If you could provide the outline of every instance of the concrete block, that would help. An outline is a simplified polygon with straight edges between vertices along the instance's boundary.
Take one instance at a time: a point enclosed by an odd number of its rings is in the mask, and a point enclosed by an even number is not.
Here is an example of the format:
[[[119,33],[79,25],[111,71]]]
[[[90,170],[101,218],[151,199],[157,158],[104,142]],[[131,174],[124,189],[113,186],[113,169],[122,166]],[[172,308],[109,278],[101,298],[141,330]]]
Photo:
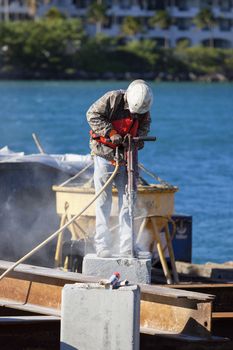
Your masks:
[[[93,254],[87,254],[84,258],[83,262],[83,266],[82,273],[89,276],[99,276],[103,278],[109,278],[113,272],[119,272],[121,276],[121,280],[127,279],[130,283],[139,284],[137,283],[147,284],[151,284],[151,259],[123,258],[100,258]]]
[[[106,289],[98,284],[81,284],[65,285],[62,292],[61,321],[61,337],[60,350],[139,350],[140,314],[140,290],[138,286],[132,286],[122,287],[118,289]]]

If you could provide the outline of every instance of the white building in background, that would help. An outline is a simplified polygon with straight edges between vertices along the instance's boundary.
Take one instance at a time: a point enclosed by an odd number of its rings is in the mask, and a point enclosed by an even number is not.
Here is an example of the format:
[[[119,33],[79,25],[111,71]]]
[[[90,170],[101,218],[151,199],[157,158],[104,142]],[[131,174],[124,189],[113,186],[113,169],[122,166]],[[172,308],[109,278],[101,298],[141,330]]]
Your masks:
[[[131,16],[139,18],[145,30],[143,34],[137,35],[141,37],[154,39],[162,45],[166,37],[171,47],[175,47],[179,41],[186,39],[190,46],[204,44],[212,38],[216,47],[233,47],[233,0],[147,0],[122,0],[118,1],[114,0],[105,0],[108,7],[107,14],[108,20],[102,29],[103,33],[112,36],[116,36],[121,34],[121,25],[125,16]],[[48,10],[50,6],[55,6],[59,8],[69,16],[74,17],[83,17],[85,18],[88,6],[91,4],[92,0],[52,0],[49,4],[40,6],[38,10],[38,15],[42,15]],[[198,29],[193,23],[194,18],[202,8],[210,8],[217,20],[217,24],[212,30],[206,29]],[[151,28],[149,24],[149,20],[157,11],[162,9],[167,11],[173,19],[173,24],[166,31],[159,28]],[[89,32],[93,33],[91,26],[88,25]]]
[[[37,11],[39,7],[49,3],[53,3],[53,1],[49,0],[0,0],[0,21],[8,21],[8,20],[12,21],[30,19],[34,19],[37,15]],[[63,2],[66,3],[66,1]]]
[[[121,34],[121,24],[126,16],[131,16],[139,18],[144,28],[143,34],[137,34],[141,38],[150,38],[155,40],[162,46],[166,37],[171,47],[174,47],[182,40],[186,39],[190,46],[204,44],[213,38],[215,47],[221,47],[228,48],[233,47],[233,0],[136,0],[96,0],[99,2],[104,1],[107,6],[107,23],[102,27],[102,32],[108,35],[115,36]],[[19,19],[29,17],[42,17],[50,8],[54,6],[70,17],[77,17],[85,19],[88,8],[93,1],[91,0],[48,0],[34,1],[37,5],[36,11],[33,15],[33,0],[0,0],[0,19],[6,18],[6,7],[4,4],[8,3],[9,15],[9,19]],[[213,13],[217,21],[217,25],[212,30],[208,29],[199,29],[194,25],[193,20],[202,8],[209,8]],[[163,30],[159,28],[152,28],[149,24],[149,19],[159,10],[166,10],[172,18],[173,22],[169,29]],[[87,30],[90,34],[94,33],[94,25],[86,24]],[[27,5],[31,3],[31,10]]]

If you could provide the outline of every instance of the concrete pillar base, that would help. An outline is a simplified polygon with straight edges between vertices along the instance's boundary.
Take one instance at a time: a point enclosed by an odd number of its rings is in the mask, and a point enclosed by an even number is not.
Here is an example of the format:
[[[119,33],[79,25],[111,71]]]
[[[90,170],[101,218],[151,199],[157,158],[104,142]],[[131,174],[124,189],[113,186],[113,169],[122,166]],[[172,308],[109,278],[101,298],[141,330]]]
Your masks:
[[[132,286],[122,287],[118,289],[106,289],[98,284],[82,284],[66,285],[63,289],[62,293],[61,322],[61,337],[60,350],[117,350],[121,349],[128,350],[139,350],[140,314],[140,290],[138,286]]]
[[[132,283],[139,284],[151,284],[151,259],[123,258],[118,257],[114,258],[100,258],[93,254],[89,254],[84,257],[83,264],[83,268],[82,273],[89,276],[99,276],[103,278],[108,278],[115,272],[119,272],[121,276],[121,280],[127,279],[131,285]]]

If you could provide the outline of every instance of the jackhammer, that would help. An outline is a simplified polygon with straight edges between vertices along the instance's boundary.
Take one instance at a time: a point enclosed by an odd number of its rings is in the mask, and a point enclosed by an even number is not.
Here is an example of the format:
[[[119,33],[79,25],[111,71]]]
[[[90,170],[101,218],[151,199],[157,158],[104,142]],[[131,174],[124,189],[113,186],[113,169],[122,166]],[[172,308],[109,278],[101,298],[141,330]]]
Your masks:
[[[152,136],[143,136],[133,137],[128,133],[124,138],[123,144],[125,156],[124,156],[126,163],[128,179],[127,188],[127,196],[129,208],[129,213],[131,233],[131,257],[134,258],[135,256],[135,237],[134,216],[134,209],[136,201],[136,178],[135,174],[138,170],[137,147],[138,142],[143,141],[156,141],[156,137]]]

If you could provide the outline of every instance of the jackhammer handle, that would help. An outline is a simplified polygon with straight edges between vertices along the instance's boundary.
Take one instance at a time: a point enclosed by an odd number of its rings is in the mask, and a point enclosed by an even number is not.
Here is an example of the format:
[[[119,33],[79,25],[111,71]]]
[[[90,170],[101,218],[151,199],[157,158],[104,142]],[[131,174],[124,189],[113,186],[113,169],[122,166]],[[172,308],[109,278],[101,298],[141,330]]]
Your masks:
[[[137,142],[138,141],[156,141],[156,137],[154,136],[141,136],[137,137],[133,137],[133,140]]]

